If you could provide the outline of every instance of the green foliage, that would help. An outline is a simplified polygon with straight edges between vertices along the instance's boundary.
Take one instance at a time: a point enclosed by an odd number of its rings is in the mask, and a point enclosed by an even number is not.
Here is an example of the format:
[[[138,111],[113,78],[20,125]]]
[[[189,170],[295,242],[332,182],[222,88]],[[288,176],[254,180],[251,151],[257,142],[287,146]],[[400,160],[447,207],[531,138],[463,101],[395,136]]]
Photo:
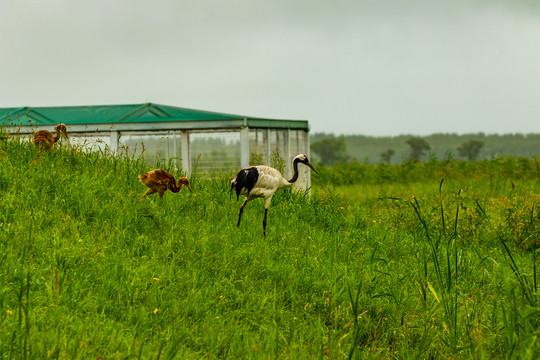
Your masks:
[[[23,140],[8,138],[0,159],[0,356],[7,359],[171,358],[375,358],[537,358],[540,314],[536,268],[539,235],[540,171],[537,159],[503,158],[475,163],[453,160],[378,166],[356,162],[331,168],[320,166],[321,177],[313,177],[312,198],[290,191],[277,192],[269,213],[266,239],[262,235],[263,201],[249,202],[240,227],[235,227],[240,203],[229,199],[230,178],[211,180],[192,174],[192,192],[166,193],[161,201],[155,196],[136,202],[145,189],[136,176],[148,170],[144,162],[100,153],[83,154],[77,149],[55,149],[38,157],[33,146]],[[272,161],[283,161],[276,153]]]
[[[479,152],[476,159],[491,159],[502,156],[510,155],[524,157],[532,157],[540,155],[540,134],[508,134],[504,135],[477,133],[460,135],[456,134],[435,134],[421,137],[427,141],[431,148],[430,153],[438,159],[446,159],[458,153],[458,149],[463,143],[474,140],[481,141],[485,144]],[[397,164],[410,160],[410,147],[405,143],[413,135],[406,135],[378,137],[359,135],[343,135],[347,146],[345,155],[352,159],[374,163],[380,163],[382,154],[390,148],[395,151],[391,159],[391,164]],[[311,133],[310,138],[313,143],[328,137],[333,138],[335,134],[321,133]]]
[[[413,137],[408,139],[406,143],[410,146],[411,150],[410,159],[413,161],[420,161],[422,157],[424,157],[426,151],[430,150],[431,148],[427,141],[425,139],[418,137]]]
[[[338,163],[346,160],[346,143],[344,137],[340,136],[341,137],[335,137],[325,138],[321,140],[315,142],[311,144],[311,150],[317,154],[323,164],[328,165],[334,165]]]
[[[391,149],[388,149],[381,153],[381,162],[388,164],[390,165],[392,156],[395,154],[395,150]]]
[[[474,140],[470,140],[465,142],[457,149],[460,156],[470,161],[473,161],[477,159],[479,154],[481,150],[484,145],[484,141]]]
[[[521,180],[534,181],[540,179],[540,160],[536,158],[514,157],[508,156],[490,160],[482,160],[474,163],[458,160],[446,160],[442,161],[434,160],[427,162],[407,162],[395,165],[381,164],[377,165],[355,161],[330,167],[319,164],[317,168],[325,182],[335,186],[357,184],[367,184],[371,185],[384,184],[412,184],[420,182],[430,182],[436,179],[453,179],[457,181],[473,180],[480,183],[484,181],[488,184],[495,184],[494,179],[503,179],[507,184]],[[319,178],[313,177],[314,182]]]

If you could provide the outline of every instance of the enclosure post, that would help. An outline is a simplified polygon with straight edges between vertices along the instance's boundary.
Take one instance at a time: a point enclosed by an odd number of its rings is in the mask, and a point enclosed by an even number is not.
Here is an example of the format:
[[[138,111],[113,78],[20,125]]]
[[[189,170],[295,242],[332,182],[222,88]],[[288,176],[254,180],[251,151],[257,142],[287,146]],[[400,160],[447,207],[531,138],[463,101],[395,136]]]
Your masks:
[[[112,130],[110,133],[110,144],[109,144],[111,152],[116,155],[117,153],[118,148],[119,132],[115,130]]]
[[[290,134],[291,130],[287,129],[285,132],[285,162],[287,170],[288,176],[292,175],[291,158],[291,148],[290,144],[291,138]]]
[[[310,146],[310,141],[309,132],[307,131],[302,132],[304,133],[305,141],[304,140],[305,145],[306,157],[307,155],[308,159],[311,159]],[[310,197],[311,193],[311,171],[309,171],[307,175],[307,179],[306,184],[308,190],[308,194]]]
[[[245,167],[249,166],[249,127],[247,126],[243,126],[240,131],[240,137],[241,167]]]
[[[265,133],[266,149],[265,148],[266,154],[266,160],[265,164],[268,166],[270,166],[270,153],[271,149],[270,142],[270,128],[266,129]]]
[[[174,170],[177,171],[178,169],[177,147],[177,131],[173,131],[173,149],[172,153],[173,157],[173,162]]]
[[[190,146],[189,131],[187,130],[182,130],[180,131],[181,137],[181,143],[182,165],[183,169],[186,173],[186,176],[191,176],[191,165]]]

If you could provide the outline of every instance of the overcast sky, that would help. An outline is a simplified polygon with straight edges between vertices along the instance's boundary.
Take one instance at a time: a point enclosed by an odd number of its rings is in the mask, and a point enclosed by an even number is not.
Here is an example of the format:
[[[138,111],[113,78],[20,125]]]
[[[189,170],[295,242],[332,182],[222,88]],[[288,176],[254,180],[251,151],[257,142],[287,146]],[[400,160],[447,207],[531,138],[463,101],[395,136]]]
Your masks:
[[[134,1],[26,0],[0,0],[0,107],[155,103],[174,106],[261,117],[309,120],[312,132],[332,132],[338,134],[386,135],[448,133],[540,133],[540,1],[530,0],[258,0],[189,1],[179,0]]]

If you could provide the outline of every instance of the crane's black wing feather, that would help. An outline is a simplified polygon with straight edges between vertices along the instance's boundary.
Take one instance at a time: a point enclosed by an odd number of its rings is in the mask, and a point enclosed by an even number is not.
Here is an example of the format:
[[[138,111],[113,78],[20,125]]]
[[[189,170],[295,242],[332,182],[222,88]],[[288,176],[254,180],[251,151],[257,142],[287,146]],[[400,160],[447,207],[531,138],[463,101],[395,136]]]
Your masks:
[[[259,170],[255,167],[250,167],[240,170],[240,171],[232,182],[231,187],[231,191],[234,189],[237,195],[237,201],[241,192],[244,187],[247,191],[247,196],[254,187],[259,177]]]

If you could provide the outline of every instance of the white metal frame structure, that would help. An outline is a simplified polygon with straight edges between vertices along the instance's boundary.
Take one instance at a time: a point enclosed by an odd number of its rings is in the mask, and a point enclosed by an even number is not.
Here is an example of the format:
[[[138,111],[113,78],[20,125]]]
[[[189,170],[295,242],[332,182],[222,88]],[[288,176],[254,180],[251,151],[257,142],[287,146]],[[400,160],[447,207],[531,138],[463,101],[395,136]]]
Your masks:
[[[234,132],[239,133],[240,153],[239,165],[243,167],[256,164],[250,164],[250,154],[256,152],[262,155],[264,163],[270,165],[271,152],[278,148],[285,162],[287,175],[292,172],[290,168],[292,158],[300,152],[310,156],[309,125],[307,121],[259,118],[189,109],[147,103],[136,105],[76,106],[64,107],[31,107],[0,109],[0,125],[7,126],[9,132],[21,135],[31,134],[39,130],[53,130],[57,123],[66,123],[70,136],[81,137],[104,137],[109,139],[108,145],[111,152],[118,153],[121,143],[121,137],[125,135],[165,135],[173,138],[173,152],[168,156],[175,160],[179,159],[177,152],[177,140],[180,140],[181,162],[182,169],[189,177],[193,169],[190,136],[195,133],[213,133]],[[310,189],[309,170],[302,169],[298,187]]]

